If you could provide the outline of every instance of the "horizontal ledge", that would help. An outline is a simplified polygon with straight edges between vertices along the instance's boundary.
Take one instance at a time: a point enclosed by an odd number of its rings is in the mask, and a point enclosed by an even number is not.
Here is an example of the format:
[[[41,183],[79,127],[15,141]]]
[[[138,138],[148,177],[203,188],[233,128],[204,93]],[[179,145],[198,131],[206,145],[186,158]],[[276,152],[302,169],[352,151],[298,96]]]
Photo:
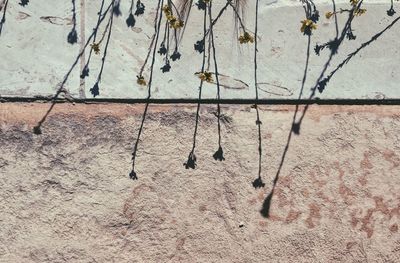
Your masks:
[[[204,104],[248,104],[271,105],[308,105],[312,104],[321,105],[400,105],[400,99],[317,99],[261,99],[257,100],[253,99],[198,99],[132,99],[114,98],[68,99],[59,99],[54,100],[51,98],[37,96],[39,97],[0,97],[0,102],[4,103],[11,102],[45,102],[66,103],[70,102],[91,104],[98,103],[110,103],[133,104],[141,104],[145,103],[156,104],[195,104],[199,103]]]

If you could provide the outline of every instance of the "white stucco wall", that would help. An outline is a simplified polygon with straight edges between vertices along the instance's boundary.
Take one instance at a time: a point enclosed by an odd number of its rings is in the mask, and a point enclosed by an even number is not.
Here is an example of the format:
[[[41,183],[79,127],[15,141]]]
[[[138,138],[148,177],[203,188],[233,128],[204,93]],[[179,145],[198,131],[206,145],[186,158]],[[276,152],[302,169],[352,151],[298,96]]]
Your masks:
[[[53,94],[74,61],[81,47],[95,25],[101,1],[76,0],[78,43],[74,45],[67,43],[67,36],[72,27],[72,1],[49,0],[45,1],[31,1],[25,8],[10,0],[0,41],[0,95],[31,97],[39,95],[46,96]],[[399,67],[400,55],[398,48],[400,28],[397,22],[398,14],[389,17],[386,13],[390,6],[390,1],[364,1],[363,7],[367,9],[366,14],[355,18],[352,27],[357,38],[352,41],[345,39],[341,45],[338,53],[331,60],[324,76],[336,68],[347,56],[395,21],[392,27],[363,49],[347,64],[335,74],[322,94],[317,94],[319,98],[336,99],[361,99],[400,98],[400,90],[396,87],[400,81]],[[299,97],[306,63],[308,38],[300,32],[300,21],[306,17],[299,1],[280,0],[276,1],[260,1],[259,34],[259,84],[260,98],[294,99]],[[150,39],[154,31],[153,26],[156,1],[144,1],[146,8],[145,15],[138,17],[134,28],[128,28],[126,24],[130,2],[122,0],[120,7],[122,15],[114,19],[113,30],[104,72],[100,86],[100,98],[146,98],[147,88],[136,84],[136,77],[145,58]],[[233,12],[229,9],[215,26],[217,57],[222,83],[221,98],[232,99],[253,99],[255,95],[253,79],[253,44],[239,45],[233,31]],[[152,98],[197,98],[199,81],[194,73],[200,71],[202,56],[193,50],[193,44],[202,37],[202,14],[194,6],[180,48],[182,59],[171,63],[171,72],[163,74],[159,69],[163,64],[161,57],[157,55],[152,93]],[[307,76],[302,97],[307,99],[329,58],[329,49],[324,49],[318,57],[313,50],[316,44],[322,44],[334,39],[336,32],[334,19],[326,19],[324,13],[332,10],[334,2],[337,10],[350,7],[348,1],[325,1],[317,0],[316,5],[320,13],[318,28],[311,37]],[[66,86],[72,96],[78,98],[91,97],[89,90],[95,83],[101,62],[101,55],[94,55],[90,67],[90,76],[81,83],[79,76],[89,52],[85,52],[70,76]],[[248,1],[245,17],[245,25],[253,32],[254,16],[254,1]],[[203,90],[203,98],[216,98],[216,85],[206,84]],[[340,33],[347,19],[348,14],[338,14],[338,28]],[[225,2],[214,1],[214,16]],[[400,9],[399,3],[394,1],[394,10]],[[143,75],[148,78],[150,73],[146,70]]]

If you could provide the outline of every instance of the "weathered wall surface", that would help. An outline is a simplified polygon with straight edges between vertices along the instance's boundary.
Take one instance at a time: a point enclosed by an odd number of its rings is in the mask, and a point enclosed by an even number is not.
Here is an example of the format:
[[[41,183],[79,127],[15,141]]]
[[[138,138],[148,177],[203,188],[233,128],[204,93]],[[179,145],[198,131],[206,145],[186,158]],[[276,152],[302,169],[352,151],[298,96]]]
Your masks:
[[[48,109],[49,104],[20,104],[2,103],[0,107],[0,262],[358,262],[400,262],[400,234],[399,229],[400,205],[400,106],[311,106],[302,124],[299,135],[292,136],[272,202],[269,219],[265,218],[259,213],[263,203],[270,190],[286,145],[295,106],[261,106],[263,150],[262,160],[264,188],[255,190],[251,183],[257,176],[258,144],[254,110],[247,106],[223,106],[222,142],[226,160],[222,162],[216,161],[211,156],[217,149],[217,123],[214,113],[216,106],[202,106],[196,153],[199,163],[195,170],[186,170],[183,165],[191,148],[195,120],[195,106],[151,105],[138,152],[137,169],[139,180],[133,181],[128,178],[131,167],[131,153],[140,124],[143,105],[104,105],[58,104],[43,126],[43,135],[33,135],[32,128]]]

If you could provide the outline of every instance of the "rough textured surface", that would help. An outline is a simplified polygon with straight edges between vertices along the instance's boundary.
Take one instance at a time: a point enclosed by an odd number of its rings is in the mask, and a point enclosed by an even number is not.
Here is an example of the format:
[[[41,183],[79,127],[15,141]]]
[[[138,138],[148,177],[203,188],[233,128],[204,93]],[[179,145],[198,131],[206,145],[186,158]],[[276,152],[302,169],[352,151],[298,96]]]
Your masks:
[[[194,170],[186,170],[183,165],[191,148],[196,106],[167,106],[151,105],[140,144],[137,162],[138,181],[129,180],[131,152],[140,123],[143,105],[58,105],[43,126],[43,135],[32,135],[32,128],[48,109],[49,104],[18,104],[2,103],[0,107],[0,262],[358,262],[400,262],[400,236],[399,229],[400,207],[400,106],[311,106],[302,124],[299,136],[293,134],[272,201],[270,218],[263,218],[259,211],[270,190],[286,145],[295,106],[266,106],[261,108],[263,147],[262,165],[265,188],[255,190],[250,183],[257,177],[257,135],[254,110],[247,106],[223,106],[222,111],[226,116],[222,129],[222,140],[226,161],[216,162],[211,156],[217,149],[217,126],[212,105],[202,107],[197,148],[198,167]]]

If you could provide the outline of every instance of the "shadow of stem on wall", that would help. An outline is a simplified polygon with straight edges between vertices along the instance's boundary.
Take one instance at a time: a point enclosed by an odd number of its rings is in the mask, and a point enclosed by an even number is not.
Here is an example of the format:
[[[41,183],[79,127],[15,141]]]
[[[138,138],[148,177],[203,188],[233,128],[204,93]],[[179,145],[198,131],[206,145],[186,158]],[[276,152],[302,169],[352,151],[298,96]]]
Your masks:
[[[155,35],[154,45],[152,51],[152,60],[150,68],[150,73],[148,85],[147,84],[148,90],[147,101],[145,107],[142,117],[141,125],[139,129],[136,141],[133,148],[132,157],[132,169],[129,175],[130,179],[136,180],[138,179],[137,175],[135,171],[135,165],[138,148],[139,143],[141,135],[143,131],[144,124],[146,117],[149,105],[149,101],[151,97],[151,91],[153,77],[153,73],[156,55],[157,45],[159,37],[163,11],[162,13],[161,8],[163,4],[163,0],[159,0],[156,13],[156,17],[154,25]]]
[[[210,2],[208,6],[209,14],[210,33],[211,45],[213,54],[214,68],[217,87],[217,100],[218,98],[217,107],[217,113],[218,135],[218,149],[213,155],[213,159],[221,161],[225,160],[221,143],[221,110],[219,101],[220,99],[220,86],[219,79],[218,66],[216,56],[216,51],[214,39],[213,21],[212,16],[212,3]]]
[[[53,109],[61,93],[65,93],[63,94],[68,95],[68,91],[64,87],[74,69],[78,63],[85,52],[86,49],[89,45],[91,41],[97,33],[101,24],[106,18],[108,13],[112,8],[114,4],[113,0],[103,13],[99,12],[99,19],[92,33],[88,38],[85,44],[75,59],[69,70],[64,77],[55,94],[52,98],[51,104],[49,108],[42,118],[33,129],[34,134],[42,134],[41,128],[46,119]],[[104,64],[106,54],[106,48],[103,54],[103,62]],[[108,20],[111,25],[112,15],[111,13],[109,20]],[[92,45],[90,52],[94,49]],[[102,7],[105,1],[103,0]],[[67,100],[69,98],[66,96]],[[109,37],[108,41],[109,43]]]
[[[197,159],[195,153],[196,142],[197,134],[198,129],[200,108],[201,104],[200,101],[202,97],[202,91],[204,80],[200,79],[199,91],[197,108],[196,112],[195,125],[193,137],[193,141],[192,148],[189,154],[187,161],[183,164],[186,169],[192,168],[190,169],[195,169],[197,164],[196,163]],[[205,7],[203,11],[204,12],[203,21],[203,43],[205,43],[206,34],[207,28],[207,10]],[[206,60],[206,53],[203,47],[202,49],[198,51],[203,53],[202,60],[201,72],[204,72],[205,68]]]
[[[381,35],[389,29],[396,23],[400,20],[400,16],[394,20],[386,27],[381,31],[374,35],[369,41],[365,42],[358,48],[353,52],[349,54],[345,60],[341,62],[338,66],[325,77],[323,77],[332,58],[336,54],[339,47],[346,35],[350,40],[351,38],[348,34],[351,29],[351,23],[354,16],[349,16],[345,26],[342,31],[340,38],[336,37],[332,42],[329,47],[331,51],[330,55],[315,85],[312,89],[312,93],[309,99],[312,99],[315,95],[317,89],[321,93],[323,92],[326,86],[329,81],[337,71],[350,61],[353,57],[363,49],[373,42],[377,40]],[[276,184],[277,184],[282,167],[290,144],[292,133],[299,135],[300,131],[300,126],[304,118],[310,104],[307,104],[304,109],[300,118],[298,122],[296,122],[296,118],[299,108],[297,104],[293,118],[291,131],[289,133],[287,141],[281,160],[279,167],[273,182],[273,187],[271,191],[267,196],[264,201],[262,208],[260,212],[264,217],[269,217],[271,204],[272,199]],[[301,98],[301,94],[304,88],[305,74],[304,76],[302,86],[300,93],[299,99]],[[309,55],[309,47],[307,52]]]
[[[262,208],[260,212],[263,216],[268,218],[270,214],[270,208],[273,195],[282,169],[287,152],[288,152],[290,143],[292,136],[293,133],[296,133],[293,128],[295,124],[297,114],[299,106],[297,103],[296,107],[295,112],[293,116],[292,123],[292,128],[289,132],[287,140],[281,159],[277,172],[273,181],[272,189],[268,195],[265,199],[263,203]],[[304,71],[300,93],[298,99],[301,99],[305,84],[307,77],[308,68],[310,55],[311,39],[311,35],[308,35],[308,39],[306,53],[306,59]]]
[[[378,39],[381,35],[392,27],[396,23],[400,20],[400,17],[398,17],[392,21],[388,26],[381,31],[374,35],[370,40],[365,42],[358,48],[353,52],[349,54],[348,54],[347,58],[340,63],[339,62],[338,66],[325,77],[324,78],[325,71],[322,73],[316,84],[313,88],[313,93],[310,97],[309,100],[310,99],[314,98],[315,94],[316,89],[317,90],[321,93],[324,91],[328,83],[335,73],[351,60],[351,59],[363,49]],[[310,105],[311,104],[307,104],[304,108],[304,109],[300,118],[297,124],[299,127],[300,125],[303,120]]]
[[[259,98],[258,91],[258,63],[257,59],[258,49],[258,22],[259,4],[259,0],[256,0],[255,20],[254,41],[254,84],[256,99],[255,97],[256,102],[253,107],[255,108],[256,114],[256,120],[255,122],[257,126],[258,142],[258,177],[251,183],[255,189],[260,188],[266,186],[262,179],[261,172],[262,174],[262,146],[261,127],[260,112],[259,114],[258,102]]]
[[[8,1],[10,0],[5,0],[5,2],[2,2],[0,5],[0,11],[2,11],[2,14],[0,22],[0,37],[3,29],[3,27],[6,21],[6,14],[8,5]]]
[[[364,0],[360,0],[357,5],[352,7],[352,9],[347,10],[348,14],[348,18],[340,34],[340,36],[336,30],[336,37],[332,40],[322,45],[317,45],[314,50],[318,56],[319,52],[327,46],[330,51],[329,56],[317,80],[315,85],[311,89],[311,93],[307,100],[312,100],[315,96],[318,89],[319,85],[331,62],[333,58],[338,52],[340,46],[346,37],[350,40],[356,39],[353,34],[351,26],[355,16],[353,11],[360,9],[360,8]],[[302,114],[298,121],[292,125],[292,129],[295,134],[300,134],[300,129],[302,121],[308,108],[310,104],[307,104],[304,109]],[[335,12],[335,22],[337,25],[337,15]],[[333,1],[334,10],[336,9]]]
[[[71,44],[73,44],[77,43],[78,39],[78,37],[76,29],[76,24],[77,26],[76,19],[76,7],[75,0],[72,0],[72,17],[73,27],[67,37],[67,42]]]

